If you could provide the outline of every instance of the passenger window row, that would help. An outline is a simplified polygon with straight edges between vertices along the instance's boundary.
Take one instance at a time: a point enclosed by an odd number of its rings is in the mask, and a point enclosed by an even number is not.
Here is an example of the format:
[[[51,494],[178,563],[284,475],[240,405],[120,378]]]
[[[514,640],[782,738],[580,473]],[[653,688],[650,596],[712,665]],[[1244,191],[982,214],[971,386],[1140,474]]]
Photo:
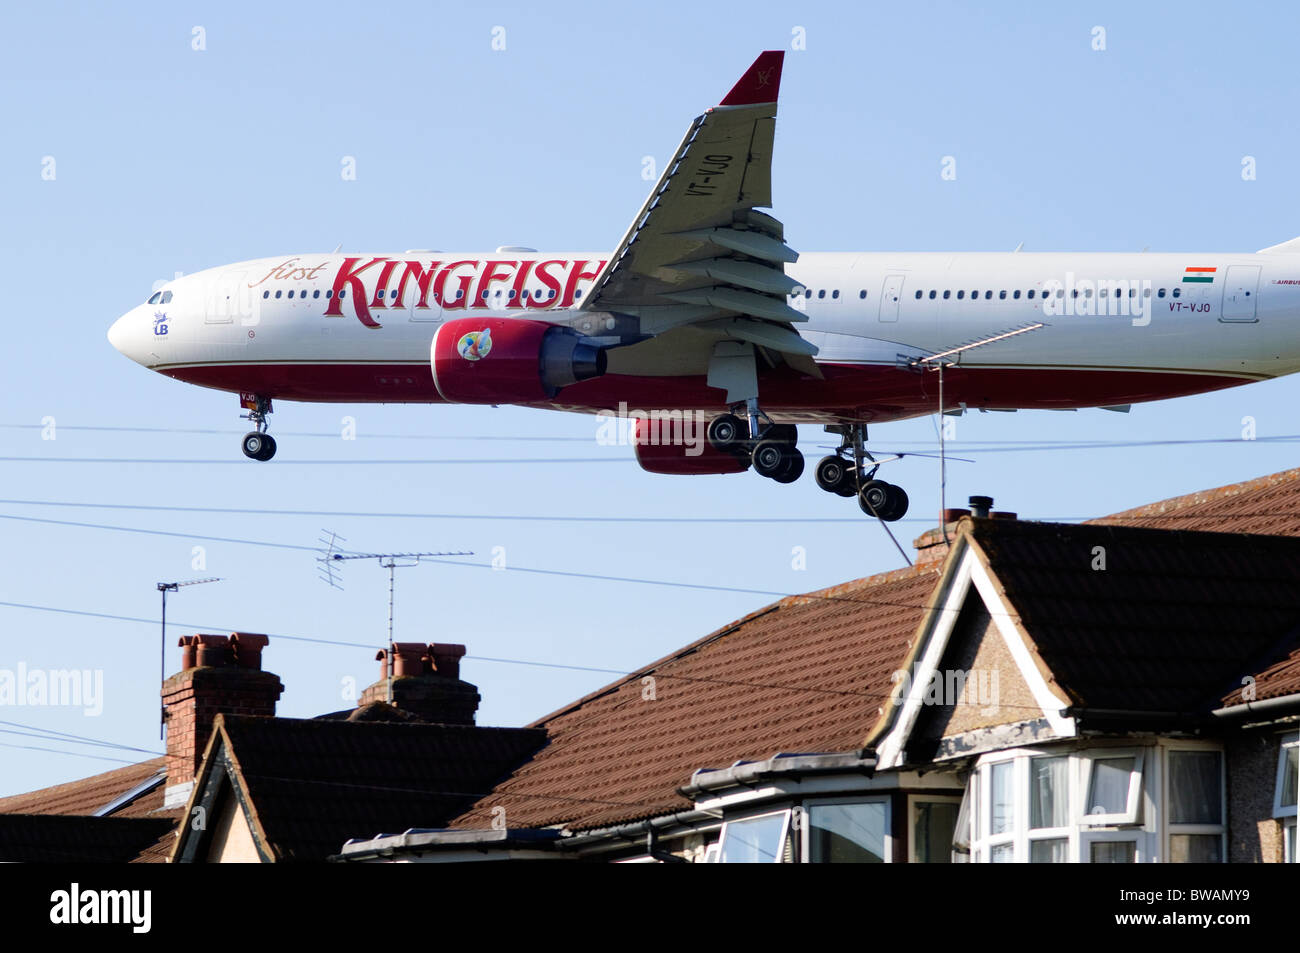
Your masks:
[[[969,291],[969,300],[991,300],[994,294],[993,290],[977,290]],[[936,290],[918,290],[913,294],[916,300],[927,298],[934,301],[941,293]],[[998,300],[1007,300],[1009,293],[1012,300],[1020,300],[1023,292],[1017,289],[1011,291],[1001,290],[997,291]],[[1026,300],[1049,297],[1049,292],[1030,289],[1023,293]],[[956,300],[967,300],[967,291],[959,288],[955,294]],[[807,299],[814,297],[814,289],[804,288],[802,296]],[[948,300],[953,297],[952,289],[942,290],[942,300]],[[815,292],[817,298],[824,300],[827,296],[827,289],[820,289]],[[1182,291],[1175,286],[1168,296],[1179,299]],[[1055,290],[1055,297],[1063,299],[1066,295],[1064,287]],[[1083,298],[1093,298],[1093,289],[1087,288],[1082,291]],[[1156,291],[1156,298],[1166,298],[1167,289],[1161,288]],[[1109,296],[1109,289],[1103,288],[1097,292],[1098,297],[1105,298]],[[1130,287],[1128,291],[1128,297],[1133,298],[1137,297],[1137,289]],[[840,294],[839,290],[830,290],[831,299],[838,299]],[[1153,291],[1147,287],[1143,292],[1143,298],[1150,298]],[[1080,289],[1074,288],[1070,297],[1077,298],[1081,296]],[[859,290],[859,299],[866,299],[868,294],[866,290]],[[1122,297],[1121,289],[1116,289],[1116,297]],[[797,291],[792,297],[800,297]]]
[[[534,291],[524,290],[521,296],[522,300],[533,300],[554,299],[557,293],[553,288],[544,294],[541,290]],[[263,292],[263,299],[271,298],[280,299],[283,295],[288,299],[295,299],[295,289],[285,293],[278,289],[273,293],[268,289]],[[322,295],[321,290],[317,289],[310,292],[310,298],[319,299]],[[298,299],[306,299],[309,295],[307,289],[297,292]],[[396,289],[386,290],[389,298],[396,299],[398,293]],[[347,289],[339,289],[338,296],[341,300],[347,297]],[[333,298],[334,294],[333,290],[326,290],[323,296],[327,299]],[[460,300],[464,295],[464,290],[457,290],[454,300]],[[486,300],[489,296],[489,291],[485,289],[481,293],[481,300]],[[507,297],[512,300],[517,296],[515,290],[511,289]],[[575,299],[581,299],[583,291],[579,289],[575,293]],[[170,300],[172,292],[165,292],[164,303]],[[502,295],[501,289],[496,289],[494,297],[499,299]],[[378,294],[381,299],[386,293],[381,290]],[[148,301],[155,304],[156,295]]]

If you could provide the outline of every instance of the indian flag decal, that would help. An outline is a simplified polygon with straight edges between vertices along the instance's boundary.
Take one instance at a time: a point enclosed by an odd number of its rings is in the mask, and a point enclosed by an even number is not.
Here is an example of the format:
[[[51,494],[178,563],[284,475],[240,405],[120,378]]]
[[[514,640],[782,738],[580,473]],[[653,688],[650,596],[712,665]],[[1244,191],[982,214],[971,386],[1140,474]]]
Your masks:
[[[1217,267],[1188,267],[1182,279],[1182,283],[1213,283]]]

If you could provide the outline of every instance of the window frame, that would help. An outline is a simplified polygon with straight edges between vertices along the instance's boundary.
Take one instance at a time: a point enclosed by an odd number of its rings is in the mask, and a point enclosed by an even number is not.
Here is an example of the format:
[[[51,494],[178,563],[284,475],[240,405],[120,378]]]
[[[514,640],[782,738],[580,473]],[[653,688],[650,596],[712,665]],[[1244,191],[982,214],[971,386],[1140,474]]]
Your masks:
[[[717,843],[717,863],[724,863],[722,856],[729,827],[733,824],[751,821],[764,817],[780,815],[782,819],[781,833],[778,839],[779,848],[773,860],[758,862],[783,863],[784,849],[790,834],[792,806],[787,806],[783,808],[760,810],[730,818],[724,819]]]
[[[1297,804],[1283,805],[1281,801],[1286,769],[1287,756],[1289,749],[1296,749],[1298,761],[1300,761],[1300,732],[1279,736],[1278,762],[1275,777],[1273,812],[1273,818],[1296,818],[1300,801],[1300,778],[1296,779],[1297,789]],[[1300,763],[1298,763],[1298,773],[1300,773]]]
[[[800,811],[796,861],[800,863],[812,863],[811,858],[810,832],[812,827],[810,810],[815,807],[825,807],[874,803],[884,804],[882,860],[885,864],[892,863],[895,848],[893,830],[893,807],[891,798],[888,794],[876,796],[867,795],[826,798],[821,797],[804,799],[797,806]]]
[[[958,815],[954,820],[955,825],[960,819],[960,807],[963,799],[961,795],[947,795],[909,794],[906,799],[907,823],[906,842],[906,862],[911,864],[924,862],[917,859],[915,854],[916,842],[916,806],[920,803],[941,803],[957,805]],[[949,862],[952,863],[953,846],[950,842],[948,846]],[[954,827],[954,835],[958,832]]]
[[[1172,862],[1172,838],[1179,835],[1218,835],[1220,863],[1227,863],[1227,762],[1226,751],[1220,746],[1208,743],[1200,744],[1179,742],[1162,747],[1162,800],[1160,814],[1164,822],[1162,837],[1163,852],[1162,856],[1165,862]],[[1219,797],[1220,819],[1218,824],[1198,823],[1177,823],[1172,820],[1172,771],[1170,763],[1171,756],[1179,753],[1214,753],[1219,755]]]
[[[1081,829],[1079,833],[1078,846],[1078,863],[1091,864],[1091,846],[1095,843],[1129,842],[1134,844],[1134,865],[1149,861],[1144,852],[1146,837],[1142,830],[1102,830],[1096,831]]]
[[[1081,830],[1098,827],[1110,827],[1122,825],[1137,825],[1141,823],[1137,818],[1141,807],[1145,762],[1145,749],[1141,748],[1093,749],[1082,755],[1080,769],[1084,772],[1079,786],[1084,801],[1079,806],[1079,826]],[[1085,811],[1091,799],[1095,762],[1101,761],[1132,757],[1135,761],[1129,772],[1129,782],[1125,811],[1106,814],[1090,814]]]

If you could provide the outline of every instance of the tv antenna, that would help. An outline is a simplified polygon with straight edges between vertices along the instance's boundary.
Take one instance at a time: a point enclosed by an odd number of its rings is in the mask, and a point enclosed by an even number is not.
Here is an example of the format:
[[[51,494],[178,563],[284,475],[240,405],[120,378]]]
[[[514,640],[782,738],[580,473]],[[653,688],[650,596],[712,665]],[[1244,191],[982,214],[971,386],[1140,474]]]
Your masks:
[[[1045,322],[1037,322],[962,345],[922,358],[916,358],[909,362],[909,366],[917,370],[938,370],[938,393],[940,472],[940,504],[939,523],[946,545],[948,542],[945,516],[946,508],[946,455],[943,417],[946,413],[944,407],[944,370],[946,366],[960,363],[961,355],[967,351],[1036,330],[1046,326]]]
[[[472,551],[369,553],[362,553],[334,550],[338,541],[346,541],[333,532],[323,531],[329,533],[329,540],[321,539],[328,545],[325,554],[317,559],[323,568],[321,578],[334,588],[342,588],[337,580],[335,566],[339,563],[350,561],[375,559],[380,566],[388,570],[389,580],[386,682],[386,702],[392,703],[392,685],[394,670],[393,652],[394,636],[395,574],[396,568],[410,568],[420,564],[422,559],[440,557],[467,556],[473,555]]]
[[[165,661],[166,645],[166,616],[167,594],[185,587],[222,581],[218,576],[208,578],[170,582],[157,582],[156,587],[161,594],[161,633],[160,656],[160,684],[166,682],[166,665]],[[160,741],[165,737],[165,703],[160,699]]]

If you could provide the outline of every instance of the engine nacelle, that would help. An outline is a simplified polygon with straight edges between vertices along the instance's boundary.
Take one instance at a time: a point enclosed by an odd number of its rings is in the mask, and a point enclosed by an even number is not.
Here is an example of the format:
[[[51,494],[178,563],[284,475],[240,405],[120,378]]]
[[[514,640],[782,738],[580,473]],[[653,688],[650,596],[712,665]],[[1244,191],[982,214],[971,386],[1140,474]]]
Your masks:
[[[748,458],[716,450],[707,442],[706,421],[694,419],[691,410],[681,414],[666,415],[653,419],[636,418],[634,436],[634,446],[637,462],[645,471],[664,474],[689,475],[737,473],[747,470],[751,464]]]
[[[488,317],[458,319],[446,322],[435,333],[431,346],[431,361],[434,383],[439,393],[447,402],[473,404],[523,403],[553,398],[563,387],[604,374],[607,366],[604,350],[592,344],[574,330],[540,321]]]

